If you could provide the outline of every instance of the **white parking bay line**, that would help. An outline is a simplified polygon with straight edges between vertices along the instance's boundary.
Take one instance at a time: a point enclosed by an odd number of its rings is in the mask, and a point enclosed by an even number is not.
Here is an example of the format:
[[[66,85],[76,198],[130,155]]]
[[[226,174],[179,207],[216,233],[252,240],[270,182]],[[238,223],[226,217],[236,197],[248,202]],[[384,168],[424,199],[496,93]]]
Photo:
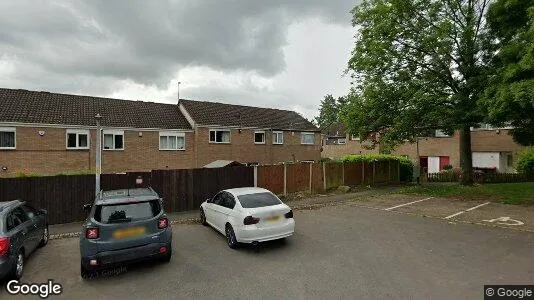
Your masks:
[[[481,204],[459,212],[448,216],[443,219],[449,219],[462,214],[481,207],[486,205],[490,203],[491,202],[488,202]]]
[[[427,198],[411,202],[399,205],[384,209],[384,210],[388,211],[405,206],[420,202],[428,200],[433,198],[434,197],[431,197]]]

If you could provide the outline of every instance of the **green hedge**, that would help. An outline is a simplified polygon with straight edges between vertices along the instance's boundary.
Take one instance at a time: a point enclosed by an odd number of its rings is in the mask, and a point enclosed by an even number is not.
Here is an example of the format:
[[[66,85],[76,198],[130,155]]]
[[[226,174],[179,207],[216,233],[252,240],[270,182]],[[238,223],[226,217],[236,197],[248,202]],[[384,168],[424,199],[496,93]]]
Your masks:
[[[400,167],[400,180],[404,182],[411,182],[413,178],[413,165],[412,161],[408,158],[404,157],[385,154],[368,154],[366,155],[347,155],[342,158],[341,161],[346,162],[360,162],[369,163],[375,161],[388,161],[390,160],[399,161]]]
[[[534,150],[529,150],[524,152],[523,152],[519,155],[516,167],[519,173],[523,173],[529,175],[534,175]]]

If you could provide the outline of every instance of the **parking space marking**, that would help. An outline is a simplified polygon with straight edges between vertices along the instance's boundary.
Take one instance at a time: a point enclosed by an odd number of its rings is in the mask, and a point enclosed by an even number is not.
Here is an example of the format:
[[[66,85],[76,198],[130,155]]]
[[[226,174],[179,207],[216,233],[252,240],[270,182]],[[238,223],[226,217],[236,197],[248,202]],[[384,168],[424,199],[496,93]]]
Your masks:
[[[519,226],[524,225],[524,222],[518,220],[512,219],[509,217],[502,217],[498,218],[489,220],[483,220],[484,222],[488,222],[492,223],[497,221],[497,224],[501,225],[514,226]]]
[[[459,212],[448,216],[443,219],[449,219],[470,211],[484,206],[490,203],[491,202],[488,202],[481,204],[470,208]]]
[[[427,198],[411,202],[399,205],[384,209],[384,210],[388,211],[405,206],[420,202],[428,200],[433,198],[434,197],[431,197]]]

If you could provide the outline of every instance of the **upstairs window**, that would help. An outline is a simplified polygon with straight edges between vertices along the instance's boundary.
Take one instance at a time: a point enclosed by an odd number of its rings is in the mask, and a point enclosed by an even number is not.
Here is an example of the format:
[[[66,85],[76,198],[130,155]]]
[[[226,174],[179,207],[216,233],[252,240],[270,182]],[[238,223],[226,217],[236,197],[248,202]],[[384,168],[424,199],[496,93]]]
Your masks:
[[[67,130],[66,133],[66,148],[69,149],[89,149],[89,130]]]
[[[450,137],[452,136],[446,133],[442,130],[436,130],[435,133],[435,137]]]
[[[341,138],[337,140],[337,144],[342,145],[346,144],[346,138]]]
[[[281,131],[274,131],[273,134],[273,144],[279,144],[279,145],[283,144],[283,132]]]
[[[301,144],[313,145],[314,143],[314,133],[308,133],[304,132],[302,133],[301,134]]]
[[[16,147],[16,130],[15,128],[7,127],[0,127],[0,149],[15,149]]]
[[[211,131],[210,129],[210,137],[209,142],[212,143],[230,143],[230,138],[231,134],[230,130],[221,130],[217,129],[217,130],[212,129]]]
[[[104,137],[103,148],[106,150],[124,150],[124,132],[122,131],[104,131]]]
[[[254,143],[257,144],[265,144],[265,131],[255,131],[254,134]]]
[[[185,150],[185,133],[171,132],[160,132],[160,136],[159,149],[162,150]]]

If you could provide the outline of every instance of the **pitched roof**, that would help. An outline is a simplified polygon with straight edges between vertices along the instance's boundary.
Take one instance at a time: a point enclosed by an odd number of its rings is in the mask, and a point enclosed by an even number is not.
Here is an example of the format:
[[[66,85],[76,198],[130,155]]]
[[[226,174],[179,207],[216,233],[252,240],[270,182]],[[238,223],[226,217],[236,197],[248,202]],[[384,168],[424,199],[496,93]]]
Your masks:
[[[181,103],[195,122],[200,125],[238,126],[277,129],[292,129],[300,131],[319,131],[319,129],[309,121],[297,113],[293,111],[228,104],[213,102],[197,101],[180,99],[179,103]]]
[[[124,100],[107,98],[64,94],[13,89],[0,88],[0,122],[10,122],[71,125],[96,126],[94,115],[99,114],[103,117],[101,122],[103,126],[115,127],[136,128],[179,129],[191,129],[191,126],[180,111],[178,105],[139,101]]]

